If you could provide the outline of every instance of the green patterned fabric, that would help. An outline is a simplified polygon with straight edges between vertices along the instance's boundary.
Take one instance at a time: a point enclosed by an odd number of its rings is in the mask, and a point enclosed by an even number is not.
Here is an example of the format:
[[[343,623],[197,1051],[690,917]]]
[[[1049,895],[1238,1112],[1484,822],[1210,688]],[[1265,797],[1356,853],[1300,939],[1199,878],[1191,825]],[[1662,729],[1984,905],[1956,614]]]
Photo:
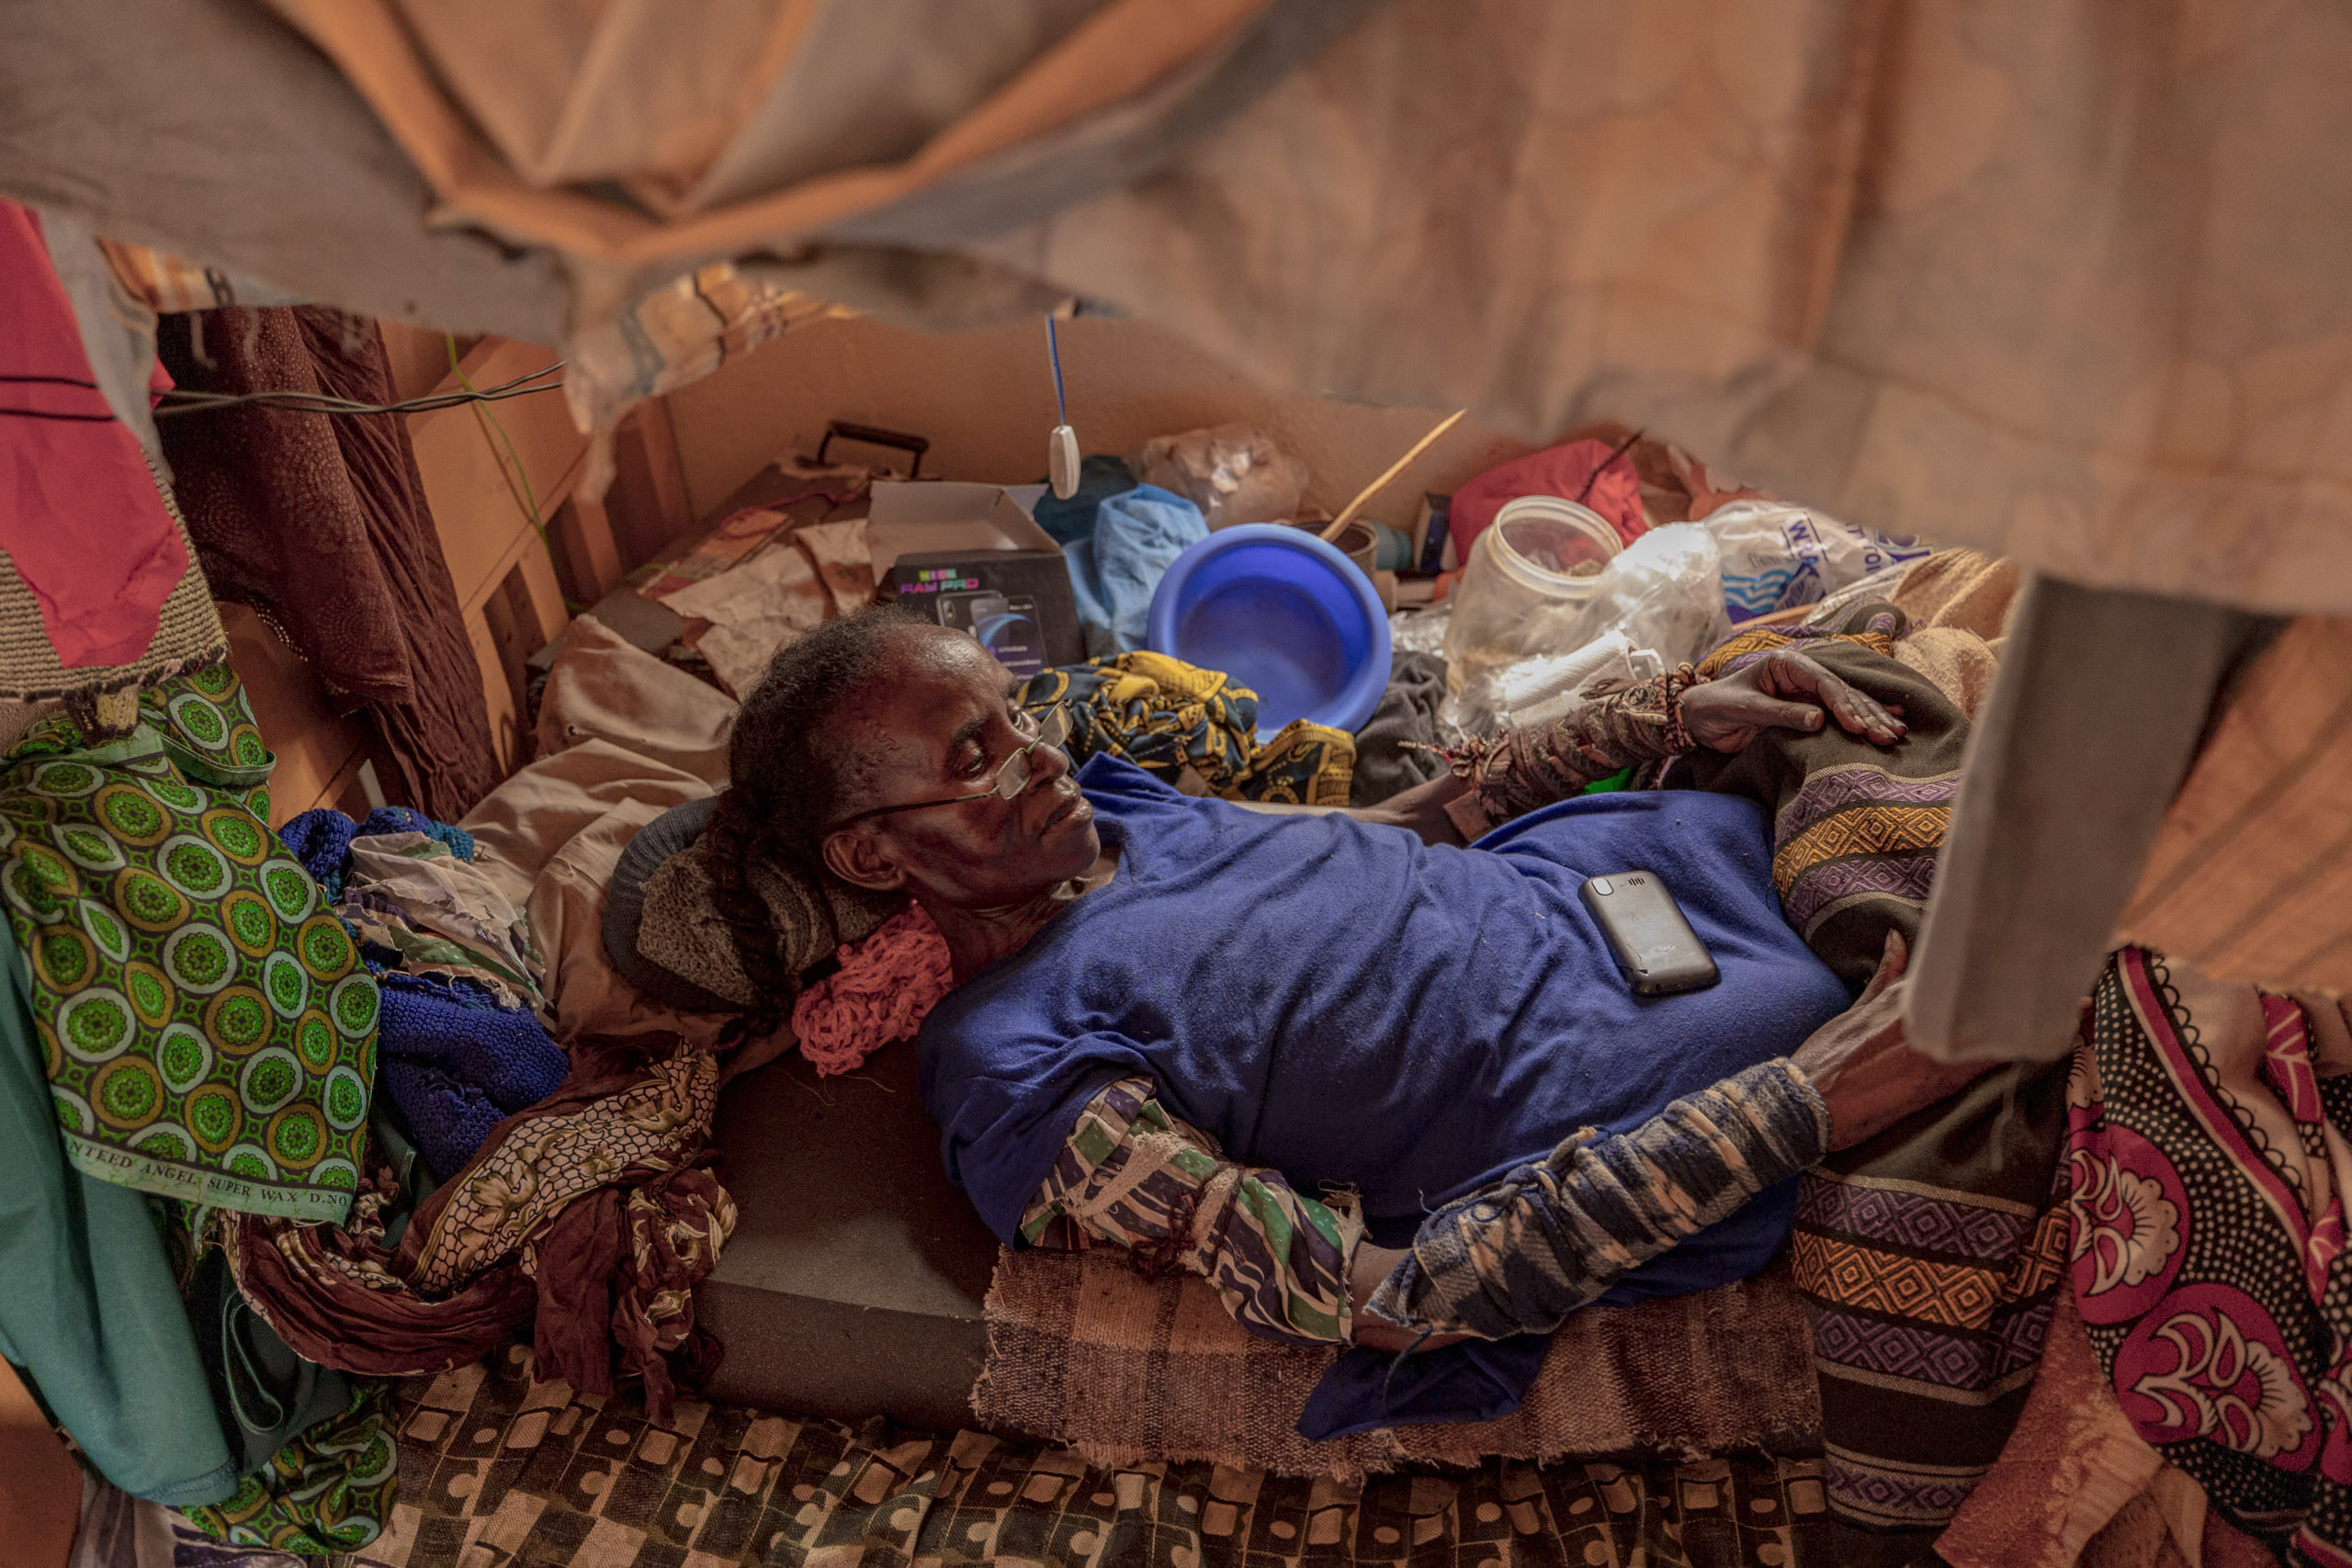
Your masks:
[[[309,874],[267,828],[269,756],[235,674],[216,665],[142,693],[141,722],[128,737],[92,745],[68,718],[43,720],[8,757],[0,785],[0,899],[32,971],[33,1013],[68,1158],[89,1176],[173,1198],[260,1214],[338,1223],[346,1216],[360,1166],[375,1068],[378,993],[345,931]]]
[[[184,1516],[216,1540],[308,1556],[356,1551],[378,1540],[397,1493],[398,1458],[390,1397],[394,1385],[385,1381],[359,1384],[347,1411],[316,1425],[285,1445],[263,1468],[245,1477],[233,1495],[221,1504],[183,1509]]]

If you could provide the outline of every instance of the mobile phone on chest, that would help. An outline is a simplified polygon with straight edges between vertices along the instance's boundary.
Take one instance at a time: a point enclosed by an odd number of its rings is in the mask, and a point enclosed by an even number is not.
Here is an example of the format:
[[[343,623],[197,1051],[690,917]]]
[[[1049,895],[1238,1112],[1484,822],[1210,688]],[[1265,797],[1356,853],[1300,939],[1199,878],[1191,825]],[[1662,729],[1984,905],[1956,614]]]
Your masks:
[[[1718,982],[1718,968],[1662,881],[1651,871],[1636,869],[1588,879],[1580,888],[1582,899],[1611,945],[1615,961],[1636,994],[1660,996],[1702,989]]]

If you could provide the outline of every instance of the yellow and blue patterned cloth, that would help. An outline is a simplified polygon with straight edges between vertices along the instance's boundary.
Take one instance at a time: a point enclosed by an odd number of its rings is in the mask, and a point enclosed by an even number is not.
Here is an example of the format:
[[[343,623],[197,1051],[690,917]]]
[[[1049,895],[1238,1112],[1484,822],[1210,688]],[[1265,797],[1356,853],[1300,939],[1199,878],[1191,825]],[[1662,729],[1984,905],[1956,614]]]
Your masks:
[[[1335,807],[1348,805],[1355,759],[1354,738],[1347,732],[1302,719],[1293,721],[1270,739],[1258,739],[1258,695],[1222,672],[1202,669],[1164,655],[1139,650],[1043,671],[1025,682],[1013,698],[1023,707],[1040,712],[1057,704],[1068,705],[1073,729],[1067,750],[1078,762],[1103,753],[1120,757],[1172,786],[1189,766],[1209,793],[1229,799]]]

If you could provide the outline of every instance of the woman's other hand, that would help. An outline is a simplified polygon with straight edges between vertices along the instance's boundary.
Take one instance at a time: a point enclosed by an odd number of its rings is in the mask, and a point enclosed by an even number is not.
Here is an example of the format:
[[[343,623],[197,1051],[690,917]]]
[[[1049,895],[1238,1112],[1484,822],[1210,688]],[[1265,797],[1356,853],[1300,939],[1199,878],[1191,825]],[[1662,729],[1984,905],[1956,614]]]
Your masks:
[[[1740,751],[1766,729],[1781,728],[1810,732],[1823,728],[1825,712],[1835,716],[1841,728],[1883,746],[1894,745],[1905,733],[1900,708],[1883,705],[1795,649],[1779,649],[1765,654],[1734,673],[1690,687],[1680,697],[1681,720],[1695,744],[1725,753]]]

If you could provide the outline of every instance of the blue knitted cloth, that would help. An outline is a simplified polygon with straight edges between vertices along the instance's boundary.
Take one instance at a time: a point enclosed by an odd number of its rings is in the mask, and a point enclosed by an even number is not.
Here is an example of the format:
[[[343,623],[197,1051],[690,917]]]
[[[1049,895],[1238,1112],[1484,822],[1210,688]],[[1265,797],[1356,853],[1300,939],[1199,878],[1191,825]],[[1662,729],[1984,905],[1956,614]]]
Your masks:
[[[501,1008],[485,987],[471,980],[394,973],[379,975],[381,1079],[432,1171],[444,1179],[455,1175],[475,1153],[495,1122],[548,1097],[563,1081],[571,1069],[569,1059],[529,1010]]]
[[[472,837],[460,828],[437,821],[406,807],[387,807],[372,809],[365,822],[356,822],[340,811],[323,807],[300,814],[278,830],[282,840],[324,890],[330,902],[340,902],[353,840],[356,837],[416,831],[447,844],[458,859],[472,862],[476,852]]]
[[[480,1147],[504,1115],[479,1090],[431,1064],[386,1059],[379,1065],[379,1088],[392,1102],[409,1129],[422,1160],[437,1182],[456,1174]]]

